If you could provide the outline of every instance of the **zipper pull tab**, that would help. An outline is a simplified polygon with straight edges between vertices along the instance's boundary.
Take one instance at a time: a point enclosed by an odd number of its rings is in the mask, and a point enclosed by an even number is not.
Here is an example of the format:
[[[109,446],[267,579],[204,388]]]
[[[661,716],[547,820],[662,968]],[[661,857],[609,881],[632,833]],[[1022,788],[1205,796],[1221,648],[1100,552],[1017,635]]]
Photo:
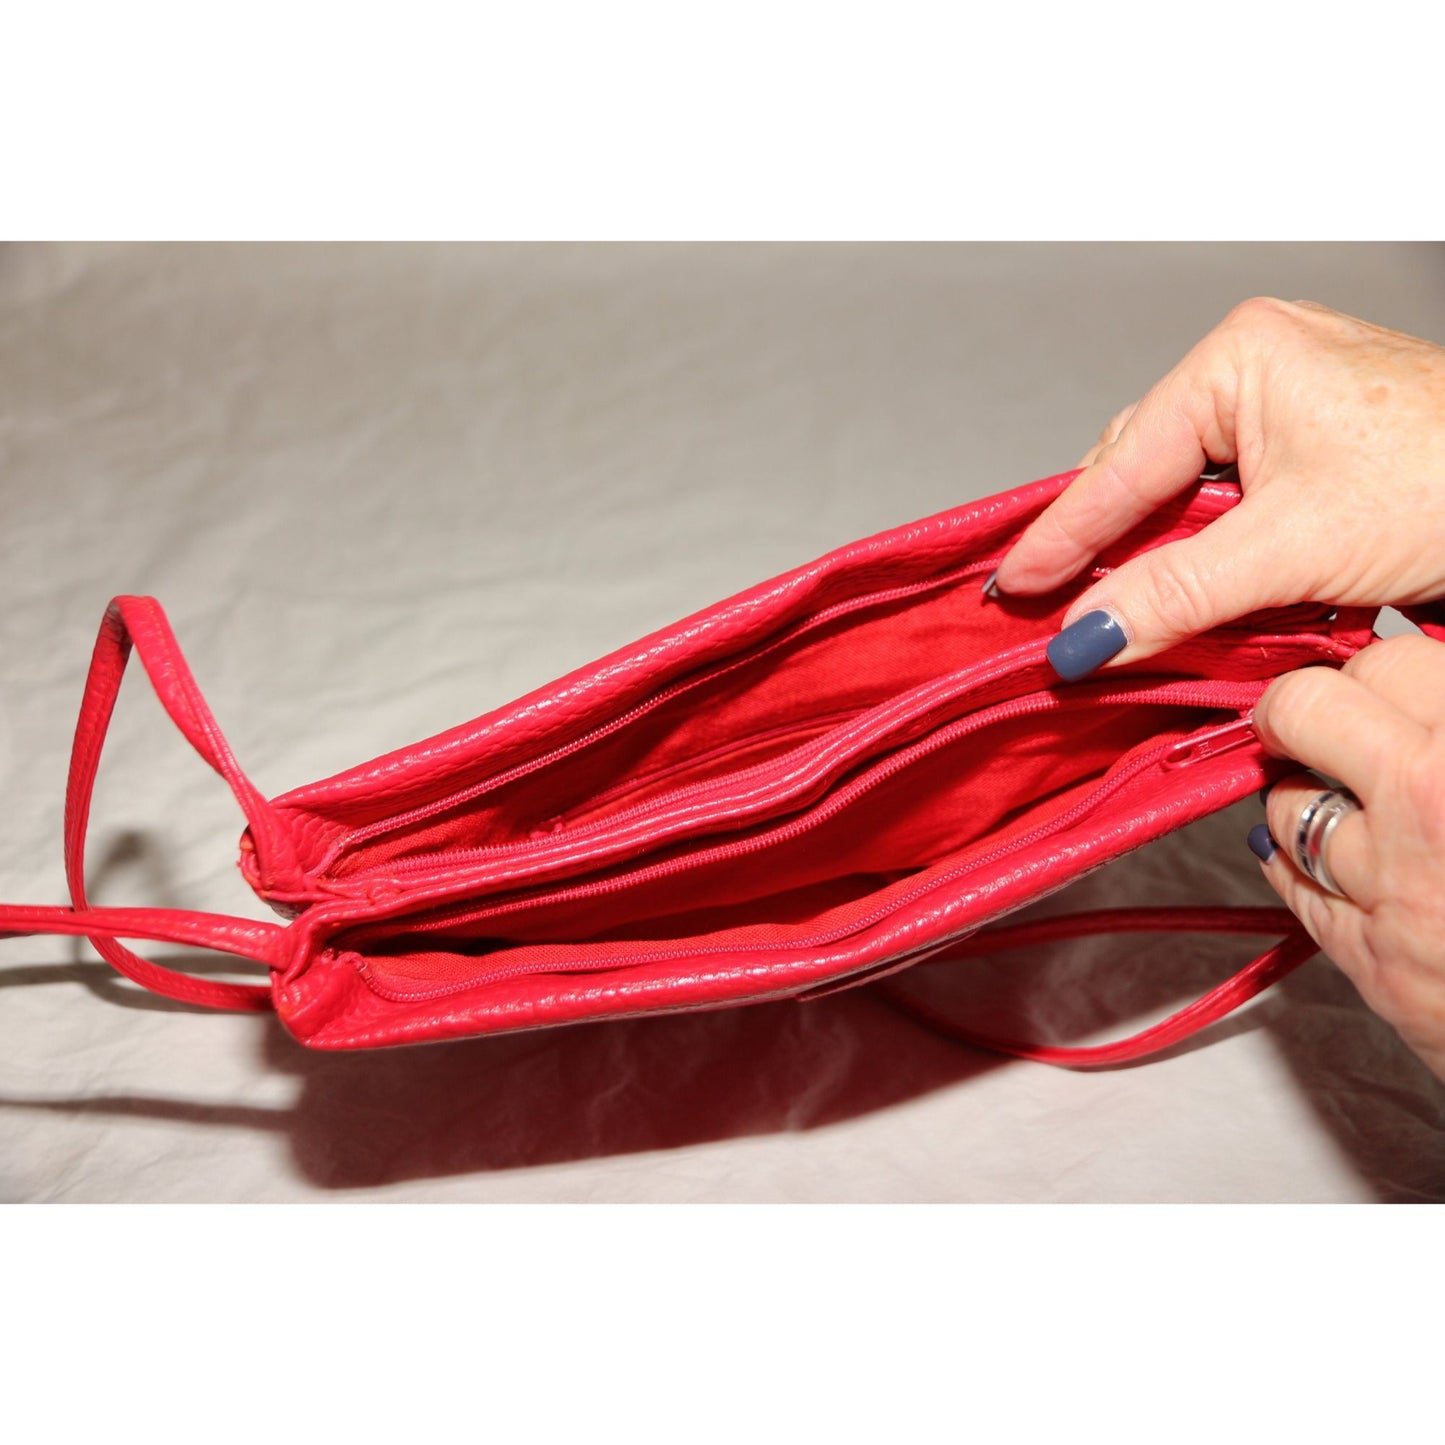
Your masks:
[[[1177,769],[1246,745],[1255,739],[1251,713],[1232,722],[1194,735],[1184,740],[1166,753],[1163,760],[1163,768]]]

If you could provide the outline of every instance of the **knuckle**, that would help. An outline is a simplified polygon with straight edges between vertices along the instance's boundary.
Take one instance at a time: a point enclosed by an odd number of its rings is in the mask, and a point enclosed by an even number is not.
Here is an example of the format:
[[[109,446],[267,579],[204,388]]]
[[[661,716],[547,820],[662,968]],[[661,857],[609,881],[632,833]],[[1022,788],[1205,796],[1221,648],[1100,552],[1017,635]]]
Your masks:
[[[1211,613],[1208,590],[1198,570],[1187,561],[1169,555],[1168,549],[1162,549],[1154,555],[1153,565],[1147,568],[1142,579],[1144,605],[1156,624],[1171,637],[1184,637],[1201,631],[1207,626]]]
[[[1284,891],[1282,895],[1287,906],[1307,932],[1321,951],[1330,952],[1330,935],[1327,927],[1321,928],[1321,920],[1317,906],[1318,901],[1305,884],[1301,883]]]
[[[1052,540],[1062,544],[1069,553],[1084,556],[1091,555],[1091,549],[1086,542],[1083,530],[1078,521],[1069,509],[1061,507],[1056,503],[1041,514],[1038,524],[1047,531]]]
[[[1133,403],[1117,411],[1109,422],[1105,429],[1104,435],[1110,438],[1117,437],[1124,429],[1136,409]]]
[[[1333,689],[1333,676],[1331,668],[1311,665],[1286,674],[1271,684],[1262,698],[1260,706],[1265,709],[1267,719],[1275,724],[1286,723],[1310,717],[1328,705]]]
[[[1260,295],[1252,297],[1240,302],[1231,309],[1225,323],[1241,329],[1255,330],[1274,325],[1286,319],[1293,319],[1291,304],[1278,298]]]
[[[1270,792],[1266,806],[1266,817],[1271,835],[1297,863],[1295,843],[1299,819],[1303,805],[1282,795],[1278,789]]]
[[[1102,505],[1116,508],[1121,505],[1137,509],[1152,510],[1156,503],[1140,485],[1119,468],[1117,461],[1116,437],[1103,448],[1096,464],[1100,468]]]
[[[1439,747],[1421,748],[1417,755],[1403,765],[1404,790],[1424,844],[1436,857],[1445,846],[1445,772],[1441,772],[1445,760]]]
[[[1328,895],[1312,889],[1301,890],[1294,909],[1309,933],[1327,952],[1333,951],[1334,935],[1334,916]]]

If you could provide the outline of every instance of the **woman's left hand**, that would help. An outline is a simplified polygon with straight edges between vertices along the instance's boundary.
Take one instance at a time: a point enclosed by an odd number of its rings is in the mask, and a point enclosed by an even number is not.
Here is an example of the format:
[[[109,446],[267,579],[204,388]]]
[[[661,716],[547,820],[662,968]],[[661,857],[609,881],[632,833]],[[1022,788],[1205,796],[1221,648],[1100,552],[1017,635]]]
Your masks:
[[[1268,838],[1257,828],[1249,842],[1263,858],[1264,875],[1322,948],[1353,981],[1367,1004],[1392,1024],[1438,1078],[1445,1080],[1445,644],[1412,634],[1370,644],[1340,669],[1306,668],[1280,677],[1264,694],[1254,712],[1255,729],[1268,750],[1339,780],[1364,806],[1342,817],[1329,836],[1323,859],[1344,898],[1315,883],[1300,867],[1297,836],[1306,804],[1329,786],[1311,772],[1294,773],[1271,788],[1267,798]]]

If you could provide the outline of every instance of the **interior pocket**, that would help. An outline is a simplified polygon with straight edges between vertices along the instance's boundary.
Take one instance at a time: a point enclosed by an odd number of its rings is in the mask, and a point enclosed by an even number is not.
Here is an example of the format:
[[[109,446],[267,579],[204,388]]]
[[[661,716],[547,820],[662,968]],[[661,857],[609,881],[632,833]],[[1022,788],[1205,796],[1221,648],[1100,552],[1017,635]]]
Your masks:
[[[1089,802],[1120,768],[1156,758],[1200,727],[1237,717],[1236,709],[1174,703],[1113,702],[1076,696],[1042,713],[1003,717],[979,734],[958,724],[853,774],[802,814],[731,837],[693,843],[667,854],[556,886],[441,909],[355,930],[346,945],[367,958],[368,977],[405,987],[495,979],[529,970],[623,967],[671,940],[686,940],[685,947],[807,944],[823,928],[857,928],[918,876],[1013,846]]]
[[[830,725],[959,668],[1048,633],[1040,621],[1067,606],[1067,598],[1011,603],[1008,609],[985,603],[976,585],[991,565],[984,560],[927,579],[841,601],[738,656],[713,663],[676,682],[602,727],[538,756],[480,778],[454,778],[449,791],[351,830],[334,845],[323,875],[336,880],[384,868],[399,859],[452,849],[507,846],[552,830],[558,821],[599,814],[636,783],[645,792],[647,778],[667,778],[669,788],[702,783],[738,768],[775,758]]]
[[[977,585],[994,563],[990,559],[963,564],[913,582],[843,597],[734,656],[712,661],[588,732],[506,767],[439,780],[429,774],[430,797],[352,828],[335,841],[319,875],[333,881],[415,867],[476,851],[503,850],[589,825],[673,792],[694,788],[783,759],[861,715],[962,669],[1046,639],[1087,578],[1042,598],[985,599]],[[1329,654],[1328,609],[1315,607],[1245,619],[1142,664],[1165,675],[1243,679],[1270,676]]]
[[[776,734],[756,744],[764,759],[746,766],[747,748],[720,749],[723,766],[716,778],[697,780],[691,767],[635,782],[630,779],[551,828],[535,830],[529,839],[468,849],[452,846],[395,857],[384,870],[367,873],[369,885],[380,879],[391,887],[423,891],[438,877],[457,879],[474,895],[493,894],[544,879],[554,882],[668,850],[692,839],[705,848],[708,837],[732,834],[799,810],[876,757],[898,754],[912,741],[932,731],[935,747],[942,740],[941,725],[963,713],[959,728],[970,733],[992,725],[1027,683],[1036,688],[1047,678],[1041,647],[1034,645],[976,667],[945,676],[831,726],[782,733],[787,749],[777,758]],[[1022,706],[1035,714],[1058,704],[1053,691],[1041,691]],[[1073,694],[1070,706],[1087,702],[1098,689]],[[672,787],[680,772],[691,781]],[[817,732],[811,743],[800,741],[806,732]]]
[[[789,723],[721,744],[705,753],[690,756],[625,778],[531,830],[533,839],[595,824],[717,778],[734,776],[790,752],[859,715],[852,709],[817,717],[800,724]]]

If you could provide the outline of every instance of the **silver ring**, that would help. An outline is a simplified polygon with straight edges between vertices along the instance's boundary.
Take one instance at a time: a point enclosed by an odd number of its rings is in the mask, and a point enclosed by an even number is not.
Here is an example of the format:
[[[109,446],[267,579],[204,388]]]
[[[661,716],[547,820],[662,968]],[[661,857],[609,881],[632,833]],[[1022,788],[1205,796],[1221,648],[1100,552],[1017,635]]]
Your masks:
[[[1320,886],[1341,897],[1347,896],[1331,874],[1325,859],[1325,852],[1331,835],[1342,819],[1350,813],[1362,811],[1362,806],[1354,795],[1345,789],[1331,789],[1319,793],[1308,802],[1301,815],[1296,837],[1296,853],[1303,871]]]

